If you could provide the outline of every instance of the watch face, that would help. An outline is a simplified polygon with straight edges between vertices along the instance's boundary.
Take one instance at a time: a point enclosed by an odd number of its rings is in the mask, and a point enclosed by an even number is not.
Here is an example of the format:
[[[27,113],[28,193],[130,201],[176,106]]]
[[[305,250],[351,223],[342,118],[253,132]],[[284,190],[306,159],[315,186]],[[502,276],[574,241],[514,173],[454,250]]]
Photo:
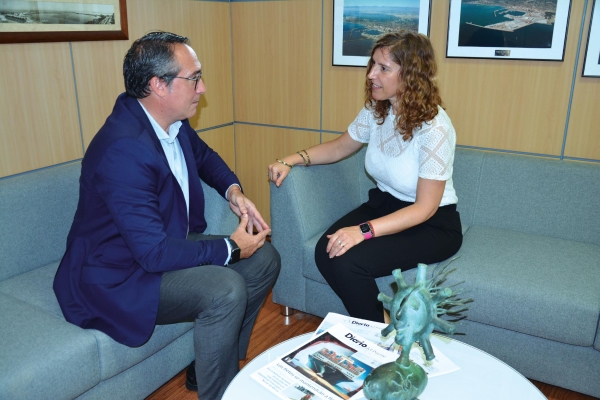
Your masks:
[[[228,239],[232,247],[231,255],[229,263],[232,264],[237,262],[240,260],[241,252],[241,251],[236,242],[231,239]]]
[[[365,234],[370,232],[370,228],[368,224],[369,223],[364,223],[359,226],[361,230],[362,233]]]
[[[240,260],[241,250],[238,248],[237,248],[232,251],[232,253],[230,263],[235,263],[239,261]]]

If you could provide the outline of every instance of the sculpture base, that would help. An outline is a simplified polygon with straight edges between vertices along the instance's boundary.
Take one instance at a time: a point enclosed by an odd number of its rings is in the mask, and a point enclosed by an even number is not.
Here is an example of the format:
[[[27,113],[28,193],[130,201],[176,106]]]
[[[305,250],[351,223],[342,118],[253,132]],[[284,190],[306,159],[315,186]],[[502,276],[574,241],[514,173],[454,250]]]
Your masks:
[[[370,400],[411,400],[415,399],[424,391],[428,381],[427,375],[423,368],[412,362],[407,366],[403,366],[396,362],[381,365],[376,368],[369,374],[365,380],[363,388],[366,398]]]

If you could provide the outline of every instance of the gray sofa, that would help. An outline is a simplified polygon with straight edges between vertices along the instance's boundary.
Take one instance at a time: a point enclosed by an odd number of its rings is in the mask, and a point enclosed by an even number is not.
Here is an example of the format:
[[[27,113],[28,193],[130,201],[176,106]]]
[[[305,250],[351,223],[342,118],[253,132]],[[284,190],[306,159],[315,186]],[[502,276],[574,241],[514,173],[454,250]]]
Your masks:
[[[465,319],[456,328],[461,335],[455,338],[494,355],[530,378],[600,398],[600,334],[598,330],[600,307],[600,166],[596,164],[460,148],[456,152],[453,178],[459,199],[458,208],[463,226],[464,241],[458,257],[451,265],[458,270],[450,275],[448,284],[462,281],[463,296],[474,299]],[[271,184],[271,204],[272,242],[282,255],[282,270],[273,291],[273,302],[323,317],[329,311],[347,314],[346,310],[320,274],[314,263],[314,247],[321,234],[337,219],[366,200],[368,189],[375,186],[364,171],[364,150],[334,165],[294,168],[280,189]],[[391,295],[393,278],[389,276],[377,280],[380,290]],[[403,273],[407,282],[414,282],[414,269]]]
[[[80,173],[80,161],[1,179],[0,180],[0,399],[143,399],[187,366],[193,358],[192,322],[157,327],[149,341],[141,347],[130,348],[118,343],[99,331],[82,329],[65,321],[63,317],[52,288],[53,279],[59,262],[65,249],[66,239],[78,201],[78,181]],[[214,190],[204,185],[207,207],[206,215],[210,230],[206,233],[231,234],[237,225],[237,218],[230,210],[226,201]]]

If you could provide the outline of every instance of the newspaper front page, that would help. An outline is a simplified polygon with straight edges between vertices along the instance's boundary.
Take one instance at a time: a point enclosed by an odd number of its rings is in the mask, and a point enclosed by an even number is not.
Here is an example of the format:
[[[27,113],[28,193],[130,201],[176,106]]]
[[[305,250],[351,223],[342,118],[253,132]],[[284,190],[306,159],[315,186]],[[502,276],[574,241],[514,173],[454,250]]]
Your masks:
[[[387,350],[366,339],[345,326],[341,324],[334,324],[313,337],[305,343],[253,373],[251,377],[267,388],[279,398],[287,400],[365,400],[362,388],[365,379],[373,369],[382,364],[397,360],[398,354]]]
[[[314,336],[319,335],[320,333],[337,324],[342,324],[352,331],[370,341],[387,350],[394,352],[399,355],[402,347],[395,343],[394,337],[396,332],[392,331],[389,335],[384,337],[381,332],[388,324],[351,317],[335,313],[328,313],[316,331]],[[414,343],[409,354],[410,360],[422,367],[430,378],[455,371],[461,369],[449,359],[438,349],[432,345],[435,357],[432,361],[427,361],[423,351],[418,343]]]

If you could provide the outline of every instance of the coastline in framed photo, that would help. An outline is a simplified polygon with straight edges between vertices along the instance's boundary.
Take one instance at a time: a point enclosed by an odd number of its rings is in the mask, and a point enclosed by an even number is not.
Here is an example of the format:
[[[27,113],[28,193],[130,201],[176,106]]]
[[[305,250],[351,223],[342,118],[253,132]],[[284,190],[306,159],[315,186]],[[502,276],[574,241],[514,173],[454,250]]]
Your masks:
[[[429,35],[430,0],[334,0],[333,43],[333,56],[332,65],[337,66],[366,66],[369,58],[371,48],[379,37],[387,33],[403,30],[409,30]]]
[[[584,64],[582,71],[582,77],[600,77],[600,9],[599,0],[594,0],[594,2],[590,24]]]
[[[571,3],[571,0],[551,0],[526,2],[521,0],[450,0],[450,6],[447,48],[447,57],[470,58],[514,59],[550,60],[563,61]]]
[[[126,12],[126,0],[0,0],[0,43],[15,43],[38,42],[96,40],[115,40],[128,38]]]

